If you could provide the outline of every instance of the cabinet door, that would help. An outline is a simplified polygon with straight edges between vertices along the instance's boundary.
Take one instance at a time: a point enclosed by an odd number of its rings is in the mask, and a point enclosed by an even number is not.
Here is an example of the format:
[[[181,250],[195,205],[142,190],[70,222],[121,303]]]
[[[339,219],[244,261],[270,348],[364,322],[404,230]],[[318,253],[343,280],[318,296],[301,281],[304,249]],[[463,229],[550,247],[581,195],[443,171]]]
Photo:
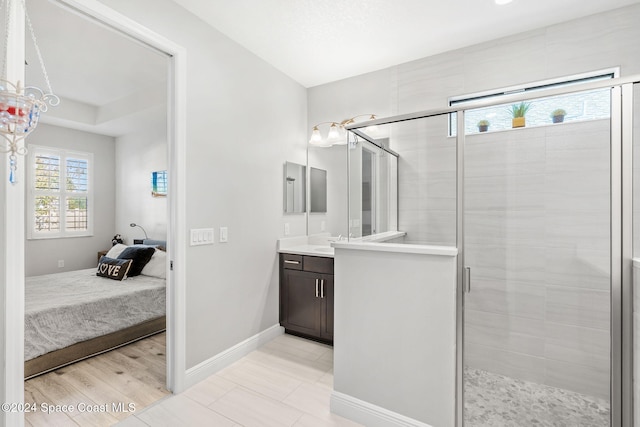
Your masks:
[[[302,271],[290,270],[283,270],[284,276],[282,306],[282,325],[287,329],[301,333],[316,336],[320,335],[320,300],[316,296],[316,288],[319,293],[319,275]]]
[[[320,337],[327,340],[333,340],[334,320],[334,275],[323,275],[322,278],[323,281],[321,289],[321,326]]]

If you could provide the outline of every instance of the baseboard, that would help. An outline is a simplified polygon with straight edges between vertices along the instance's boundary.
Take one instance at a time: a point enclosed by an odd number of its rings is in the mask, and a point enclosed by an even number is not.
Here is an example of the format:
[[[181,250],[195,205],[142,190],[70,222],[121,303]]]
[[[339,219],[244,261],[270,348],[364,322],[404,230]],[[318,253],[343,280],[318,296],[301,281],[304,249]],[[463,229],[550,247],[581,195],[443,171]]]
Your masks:
[[[433,427],[427,424],[372,404],[339,392],[333,391],[331,395],[331,412],[342,417],[355,421],[368,427]]]
[[[277,324],[251,337],[187,370],[185,377],[185,389],[194,385],[230,365],[271,340],[284,333],[284,328]]]

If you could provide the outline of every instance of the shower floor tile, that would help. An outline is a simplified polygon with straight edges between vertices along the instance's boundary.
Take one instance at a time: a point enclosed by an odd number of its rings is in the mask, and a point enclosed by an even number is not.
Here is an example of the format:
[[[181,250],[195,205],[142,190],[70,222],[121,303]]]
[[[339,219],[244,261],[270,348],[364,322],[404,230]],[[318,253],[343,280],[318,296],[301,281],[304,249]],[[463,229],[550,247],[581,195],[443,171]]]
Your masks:
[[[511,378],[481,370],[466,368],[465,373],[465,427],[528,427],[532,426],[547,427],[599,427],[610,426],[609,401],[553,387]]]

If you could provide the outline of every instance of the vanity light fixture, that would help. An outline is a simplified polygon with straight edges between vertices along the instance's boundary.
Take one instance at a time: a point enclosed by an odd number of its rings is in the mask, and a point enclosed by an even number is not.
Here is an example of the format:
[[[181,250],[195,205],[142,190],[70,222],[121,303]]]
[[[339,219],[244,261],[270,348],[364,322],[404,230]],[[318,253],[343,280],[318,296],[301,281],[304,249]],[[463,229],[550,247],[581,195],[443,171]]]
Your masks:
[[[309,144],[320,147],[330,147],[334,145],[347,145],[345,126],[355,123],[357,118],[368,117],[368,120],[376,120],[376,114],[363,114],[337,122],[330,121],[319,123],[312,127],[312,132]],[[326,139],[322,137],[320,130],[321,125],[330,125]],[[375,132],[376,127],[372,126],[365,129],[370,132]]]
[[[28,151],[23,141],[37,126],[40,113],[47,111],[48,105],[55,106],[59,104],[60,100],[53,92],[31,22],[27,13],[25,1],[21,0],[24,11],[25,20],[47,85],[48,93],[36,87],[23,87],[20,81],[13,83],[7,79],[7,50],[10,32],[13,28],[12,9],[17,0],[2,1],[0,8],[4,7],[4,15],[5,31],[4,44],[5,50],[2,54],[2,74],[0,78],[0,134],[6,141],[6,145],[0,148],[0,152],[9,154],[10,165],[9,180],[11,184],[16,184],[17,155],[26,155]]]

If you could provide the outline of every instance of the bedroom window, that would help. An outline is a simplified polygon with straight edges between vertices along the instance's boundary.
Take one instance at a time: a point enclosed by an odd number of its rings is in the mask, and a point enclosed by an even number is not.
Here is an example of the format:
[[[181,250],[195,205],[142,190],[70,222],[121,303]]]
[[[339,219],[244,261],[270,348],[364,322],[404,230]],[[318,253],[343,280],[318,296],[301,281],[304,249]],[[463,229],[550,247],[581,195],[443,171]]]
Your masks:
[[[92,170],[93,158],[92,154],[38,146],[30,146],[30,166],[31,164],[28,204],[29,226],[27,233],[29,239],[88,236],[93,234],[92,225],[92,203],[93,199],[92,178]]]

